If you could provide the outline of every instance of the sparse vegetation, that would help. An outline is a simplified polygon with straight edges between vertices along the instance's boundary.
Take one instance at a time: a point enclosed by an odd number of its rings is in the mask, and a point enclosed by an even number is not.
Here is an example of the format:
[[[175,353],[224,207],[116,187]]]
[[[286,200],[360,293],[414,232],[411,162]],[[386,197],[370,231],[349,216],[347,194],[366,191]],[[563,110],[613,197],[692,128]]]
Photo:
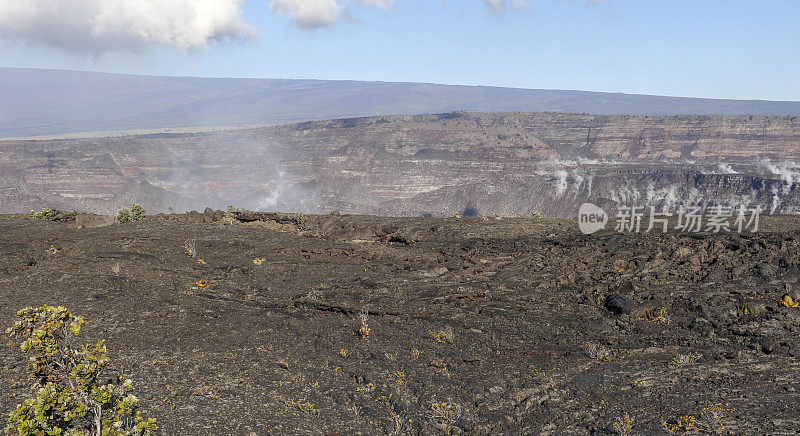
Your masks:
[[[190,287],[191,285],[192,289],[197,289],[207,287],[211,285],[202,278],[200,278],[200,279],[196,281],[190,282]]]
[[[781,305],[784,307],[791,308],[797,308],[800,304],[800,303],[794,301],[792,297],[790,295],[786,294],[787,295],[784,295],[781,301]]]
[[[183,247],[186,255],[192,258],[194,258],[197,256],[196,241],[193,239],[187,239],[184,243]]]
[[[662,428],[670,434],[680,432],[699,432],[711,434],[721,434],[725,432],[725,421],[730,418],[731,413],[736,409],[731,408],[729,404],[713,403],[701,409],[699,416],[691,415],[684,415],[669,421],[662,419]]]
[[[308,401],[303,400],[299,400],[287,399],[284,404],[287,409],[295,409],[306,414],[315,414],[319,413],[314,404]]]
[[[361,321],[361,325],[359,329],[359,334],[365,338],[369,336],[371,332],[371,329],[368,324],[368,320],[369,314],[365,309],[362,309],[359,315],[360,321]]]
[[[363,386],[358,386],[355,391],[362,392],[371,392],[375,390],[376,388],[375,384],[370,382],[371,383],[368,383]]]
[[[715,434],[725,432],[725,421],[729,419],[732,413],[735,409],[730,407],[729,403],[714,403],[705,407],[701,410],[700,415],[697,420],[697,425],[700,429]]]
[[[612,426],[614,434],[621,436],[632,436],[634,421],[626,411],[622,416],[615,418]]]
[[[46,208],[38,212],[31,211],[29,215],[31,218],[36,219],[55,221],[57,213],[58,212],[52,209]]]
[[[611,359],[611,351],[607,348],[601,345],[595,344],[587,344],[582,347],[585,349],[585,354],[592,359],[604,362],[609,362]]]
[[[635,379],[637,380],[633,380],[629,383],[638,388],[644,388],[649,386],[650,384],[647,380],[639,379]]]
[[[444,402],[433,402],[430,404],[428,416],[433,422],[436,427],[449,432],[450,428],[461,416],[461,406],[449,400]]]
[[[146,210],[142,206],[137,203],[133,203],[131,209],[124,207],[120,208],[117,213],[116,218],[117,222],[121,223],[125,223],[133,221],[137,222],[144,221],[145,217]]]
[[[194,389],[193,394],[200,397],[211,399],[219,399],[218,387],[214,386],[203,385],[205,386],[200,386]]]
[[[753,308],[748,304],[737,304],[736,307],[737,313],[739,313],[745,316],[749,316],[752,315],[757,314],[761,311],[756,307],[757,308]]]
[[[445,329],[441,329],[435,332],[431,332],[436,342],[443,343],[452,343],[454,338],[454,332],[450,327]]]
[[[95,436],[134,435],[138,436],[154,434],[157,429],[155,419],[145,418],[137,409],[138,399],[132,395],[132,383],[111,365],[104,341],[79,345],[75,342],[86,322],[82,317],[73,315],[64,307],[43,306],[38,308],[28,307],[16,313],[18,319],[6,332],[22,341],[19,345],[21,352],[31,355],[27,367],[30,377],[35,381],[32,391],[34,396],[26,400],[11,412],[6,430],[9,434],[30,435],[87,435]]]
[[[436,374],[440,374],[450,378],[450,374],[447,365],[444,360],[445,359],[435,359],[430,362],[429,366],[433,367]]]
[[[404,433],[409,425],[414,421],[411,419],[406,417],[404,414],[392,411],[390,412],[391,416],[392,432],[395,435],[399,435]]]
[[[307,230],[308,228],[308,219],[306,215],[300,212],[299,212],[294,215],[294,220],[296,225],[299,230]]]
[[[131,209],[131,221],[144,221],[146,211],[144,207],[137,203],[133,203]]]
[[[645,316],[645,320],[651,323],[657,323],[667,325],[669,325],[671,321],[668,315],[666,308],[662,308],[655,310],[650,310],[646,311]]]
[[[407,384],[408,383],[405,372],[401,370],[392,373],[391,376],[394,378],[395,382],[398,386]]]
[[[124,207],[120,209],[119,210],[116,217],[117,222],[122,223],[126,223],[130,221],[131,219],[131,215],[130,210],[126,207]]]
[[[669,362],[669,366],[674,367],[680,367],[689,366],[694,364],[703,356],[699,354],[680,354],[676,356]]]

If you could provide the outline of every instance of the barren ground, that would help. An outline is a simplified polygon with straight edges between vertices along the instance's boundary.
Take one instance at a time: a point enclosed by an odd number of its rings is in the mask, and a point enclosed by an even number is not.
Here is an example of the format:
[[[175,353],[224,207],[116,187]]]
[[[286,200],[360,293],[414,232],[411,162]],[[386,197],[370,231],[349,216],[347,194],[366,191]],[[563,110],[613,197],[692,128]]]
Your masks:
[[[674,428],[679,416],[710,417],[705,408],[721,405],[724,434],[796,434],[800,429],[800,308],[781,307],[782,296],[800,291],[800,218],[765,218],[759,234],[581,235],[574,221],[514,218],[500,220],[321,216],[223,224],[207,215],[150,216],[146,222],[98,226],[100,218],[80,217],[78,221],[54,222],[0,215],[0,321],[8,326],[15,311],[28,305],[59,304],[87,318],[86,341],[106,337],[111,357],[132,378],[146,413],[156,417],[164,434],[379,434],[399,432],[413,434],[612,434],[615,420],[628,414],[634,434],[666,434],[662,421]],[[0,348],[0,412],[5,415],[30,392],[19,350],[5,345]],[[358,335],[360,310],[368,310],[369,337]],[[198,258],[186,256],[183,246],[186,239],[195,239]],[[202,278],[211,285],[193,290],[189,284]],[[608,307],[632,312],[616,315]]]

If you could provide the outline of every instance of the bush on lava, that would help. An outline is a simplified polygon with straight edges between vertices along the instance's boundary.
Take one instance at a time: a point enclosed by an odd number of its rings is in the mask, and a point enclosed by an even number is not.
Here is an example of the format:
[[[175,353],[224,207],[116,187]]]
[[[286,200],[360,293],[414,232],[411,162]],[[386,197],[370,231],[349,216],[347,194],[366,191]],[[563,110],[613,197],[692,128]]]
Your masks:
[[[131,221],[144,221],[145,217],[146,209],[138,203],[133,203],[131,209]]]
[[[81,317],[73,315],[64,307],[43,306],[38,308],[30,307],[20,310],[16,315],[18,319],[5,332],[21,340],[19,347],[24,354],[32,354],[27,367],[31,378],[35,380],[32,390],[33,396],[17,406],[9,415],[9,424],[5,429],[8,434],[30,435],[109,436],[142,436],[155,434],[157,428],[155,419],[143,417],[137,409],[138,398],[131,394],[133,384],[113,368],[107,354],[104,340],[78,345],[75,341],[86,321]]]
[[[119,223],[125,223],[131,221],[144,221],[145,217],[146,209],[137,203],[133,203],[131,209],[124,207],[119,210],[117,214],[116,219]]]
[[[38,219],[54,221],[56,220],[57,210],[45,208],[38,212],[31,211],[29,215],[31,218]]]
[[[131,217],[130,211],[127,207],[123,207],[118,211],[116,219],[119,223],[125,223],[130,221]]]

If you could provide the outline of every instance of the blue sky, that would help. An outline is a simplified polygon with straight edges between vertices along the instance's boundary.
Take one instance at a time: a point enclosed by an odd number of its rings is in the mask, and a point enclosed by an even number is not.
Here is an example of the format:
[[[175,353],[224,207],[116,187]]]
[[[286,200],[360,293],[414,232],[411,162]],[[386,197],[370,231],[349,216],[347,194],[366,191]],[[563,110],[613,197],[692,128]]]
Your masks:
[[[387,9],[360,4],[357,0],[339,0],[343,9],[336,21],[302,26],[265,0],[219,0],[240,5],[239,19],[248,26],[248,31],[221,31],[222,37],[186,50],[171,39],[132,42],[121,37],[106,46],[73,47],[55,42],[35,22],[25,29],[9,16],[5,25],[0,11],[0,66],[58,68],[159,75],[226,77],[303,78],[400,81],[558,89],[568,89],[701,97],[783,100],[800,100],[800,1],[680,0],[529,0],[527,7],[517,8],[508,3],[502,10],[493,10],[485,0],[397,0]]]

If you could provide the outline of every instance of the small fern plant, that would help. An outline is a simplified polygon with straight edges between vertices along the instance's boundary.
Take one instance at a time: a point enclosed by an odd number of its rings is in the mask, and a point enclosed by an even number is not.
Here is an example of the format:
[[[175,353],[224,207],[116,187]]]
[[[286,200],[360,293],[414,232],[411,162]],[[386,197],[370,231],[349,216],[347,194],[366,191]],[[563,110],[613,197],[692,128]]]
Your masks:
[[[17,406],[9,415],[6,433],[14,435],[115,436],[146,436],[155,434],[157,428],[155,419],[143,417],[137,409],[138,399],[131,394],[133,384],[112,367],[103,339],[96,343],[78,344],[77,338],[86,322],[81,316],[75,316],[63,307],[43,306],[38,308],[30,307],[21,310],[16,314],[17,320],[5,332],[20,341],[18,345],[22,353],[30,355],[27,368],[30,376],[35,382],[32,388],[33,396]]]

